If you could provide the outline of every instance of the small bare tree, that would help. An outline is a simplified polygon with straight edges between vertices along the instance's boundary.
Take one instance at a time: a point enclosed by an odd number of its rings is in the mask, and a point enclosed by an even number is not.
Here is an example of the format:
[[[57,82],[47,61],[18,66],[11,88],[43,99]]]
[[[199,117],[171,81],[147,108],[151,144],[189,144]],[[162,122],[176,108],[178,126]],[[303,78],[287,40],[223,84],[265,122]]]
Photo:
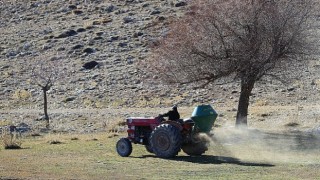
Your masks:
[[[41,89],[43,93],[43,99],[44,101],[43,106],[44,114],[44,118],[46,121],[46,127],[49,128],[50,124],[48,112],[48,102],[47,93],[50,89],[59,80],[65,75],[65,70],[63,65],[58,63],[60,62],[59,61],[57,57],[53,57],[48,60],[49,59],[38,59],[31,63],[33,67],[32,66],[31,82],[39,86]]]
[[[313,43],[316,35],[314,26],[317,22],[315,14],[319,9],[317,0],[192,0],[188,13],[183,18],[179,19],[171,25],[168,33],[153,50],[154,54],[153,58],[147,61],[147,68],[157,73],[165,82],[174,83],[194,83],[203,86],[213,83],[222,78],[229,77],[234,80],[240,80],[241,84],[241,91],[238,104],[238,108],[236,120],[236,125],[243,125],[247,126],[247,118],[250,95],[255,83],[264,76],[271,72],[271,75],[276,75],[271,70],[278,68],[283,70],[294,65],[302,60],[306,60],[305,55],[311,54],[316,48]]]

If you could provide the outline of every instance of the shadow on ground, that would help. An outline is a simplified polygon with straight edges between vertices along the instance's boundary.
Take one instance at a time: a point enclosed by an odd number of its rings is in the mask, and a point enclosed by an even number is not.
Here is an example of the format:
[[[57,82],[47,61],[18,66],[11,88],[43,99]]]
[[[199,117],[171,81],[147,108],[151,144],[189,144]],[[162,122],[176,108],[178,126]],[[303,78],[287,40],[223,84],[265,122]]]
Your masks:
[[[245,166],[259,166],[268,167],[272,167],[275,165],[265,163],[249,162],[244,162],[239,160],[239,159],[231,157],[219,156],[201,155],[203,156],[179,156],[173,159],[172,160],[189,162],[203,164],[233,164]]]
[[[268,167],[272,167],[276,165],[265,163],[252,162],[248,162],[240,161],[239,159],[231,157],[221,156],[202,155],[200,156],[177,156],[173,158],[169,159],[170,160],[175,161],[179,161],[195,163],[202,164],[234,164],[244,166],[255,166]],[[138,157],[133,157],[136,158],[158,158],[157,156],[153,155],[144,155],[146,156]]]

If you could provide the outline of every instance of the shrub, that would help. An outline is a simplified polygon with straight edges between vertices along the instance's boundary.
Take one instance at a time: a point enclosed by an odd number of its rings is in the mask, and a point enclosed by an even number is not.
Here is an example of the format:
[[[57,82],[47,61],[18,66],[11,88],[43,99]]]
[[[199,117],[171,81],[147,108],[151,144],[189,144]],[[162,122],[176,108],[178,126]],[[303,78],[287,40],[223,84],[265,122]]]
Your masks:
[[[29,91],[25,90],[23,90],[19,89],[15,91],[13,95],[13,99],[14,98],[18,100],[26,100],[30,98],[31,97],[31,93]]]
[[[57,140],[52,140],[47,142],[50,144],[63,144],[61,141]]]
[[[15,131],[13,132],[9,132],[5,130],[3,130],[1,136],[2,143],[5,149],[21,149],[21,145],[22,143],[20,138],[20,134]]]

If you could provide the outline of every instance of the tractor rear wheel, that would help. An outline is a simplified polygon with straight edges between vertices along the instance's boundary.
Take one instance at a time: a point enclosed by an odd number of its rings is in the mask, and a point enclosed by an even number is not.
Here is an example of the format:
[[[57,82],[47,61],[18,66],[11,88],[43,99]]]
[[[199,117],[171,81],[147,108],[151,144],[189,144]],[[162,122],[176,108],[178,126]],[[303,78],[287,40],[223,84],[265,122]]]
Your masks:
[[[163,158],[171,158],[177,155],[181,148],[181,144],[182,138],[180,132],[178,128],[170,124],[162,124],[158,126],[152,131],[150,138],[150,143],[153,151],[158,157]]]
[[[150,153],[154,153],[151,145],[145,145],[146,150]]]
[[[117,151],[120,156],[124,157],[128,157],[132,152],[132,144],[130,140],[126,138],[122,138],[117,142],[116,147]]]

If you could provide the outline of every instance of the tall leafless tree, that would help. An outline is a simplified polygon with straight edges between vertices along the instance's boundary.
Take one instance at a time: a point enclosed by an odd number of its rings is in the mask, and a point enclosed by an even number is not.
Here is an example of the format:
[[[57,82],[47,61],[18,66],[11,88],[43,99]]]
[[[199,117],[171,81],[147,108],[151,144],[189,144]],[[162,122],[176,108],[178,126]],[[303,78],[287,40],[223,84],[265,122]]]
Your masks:
[[[272,70],[276,68],[284,69],[302,61],[307,59],[304,55],[309,55],[315,51],[314,40],[316,35],[314,25],[317,23],[315,14],[319,9],[317,0],[196,0],[190,1],[189,10],[183,18],[179,19],[170,26],[168,34],[153,48],[153,52],[154,56],[147,62],[147,68],[159,74],[161,79],[170,83],[183,83],[181,84],[194,83],[203,86],[216,82],[216,80],[226,77],[230,77],[241,82],[241,88],[236,119],[236,125],[243,125],[247,126],[247,118],[250,94],[256,82]]]
[[[49,128],[50,124],[48,112],[48,102],[47,93],[50,89],[51,87],[55,85],[56,82],[66,75],[65,70],[63,64],[60,64],[58,58],[56,57],[51,57],[53,58],[45,59],[46,58],[34,60],[34,61],[35,62],[31,63],[33,67],[32,66],[31,82],[39,86],[41,89],[43,93],[43,99],[44,101],[43,106],[44,114],[44,118],[46,121],[46,127]]]

